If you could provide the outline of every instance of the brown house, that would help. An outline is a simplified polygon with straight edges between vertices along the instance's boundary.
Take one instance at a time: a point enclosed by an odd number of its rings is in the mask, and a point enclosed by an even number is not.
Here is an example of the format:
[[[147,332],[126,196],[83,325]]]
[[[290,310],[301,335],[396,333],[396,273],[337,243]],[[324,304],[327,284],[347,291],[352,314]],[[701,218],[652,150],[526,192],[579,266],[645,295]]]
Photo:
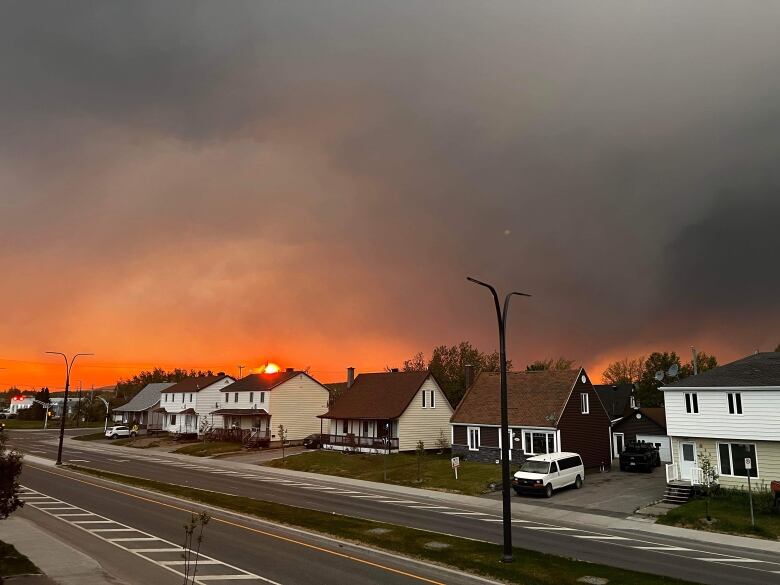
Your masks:
[[[664,407],[654,407],[652,408],[637,408],[613,424],[613,454],[616,458],[623,450],[628,442],[636,440],[654,444],[659,448],[659,452],[662,462],[671,462],[671,441],[667,435],[665,411]]]
[[[508,372],[508,404],[510,455],[513,462],[521,462],[529,456],[563,451],[579,453],[586,468],[609,467],[611,462],[610,418],[585,370],[580,370],[519,372]],[[453,455],[492,463],[500,459],[500,377],[498,373],[482,372],[468,390],[451,419]]]

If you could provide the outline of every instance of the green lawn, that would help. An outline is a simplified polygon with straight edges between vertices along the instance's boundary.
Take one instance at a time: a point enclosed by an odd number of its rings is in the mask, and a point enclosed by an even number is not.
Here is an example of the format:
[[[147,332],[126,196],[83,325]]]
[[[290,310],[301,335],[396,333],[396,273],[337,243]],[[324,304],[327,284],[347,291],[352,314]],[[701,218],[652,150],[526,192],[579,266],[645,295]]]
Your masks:
[[[25,556],[18,552],[15,547],[0,540],[0,581],[5,577],[10,577],[15,575],[36,574],[40,574],[40,570]]]
[[[43,429],[43,420],[21,420],[17,418],[5,419],[0,420],[0,423],[5,423],[6,429],[11,430],[16,429],[20,430],[33,429]],[[94,428],[98,427],[102,428],[104,425],[104,421],[96,421],[92,422],[81,423],[78,428]],[[48,425],[48,429],[59,428],[60,424],[59,420],[49,420]],[[68,423],[65,427],[70,429],[77,428],[74,423]]]
[[[510,564],[499,563],[502,549],[500,545],[416,529],[216,492],[75,466],[68,466],[76,471],[176,496],[195,502],[251,515],[274,522],[298,527],[400,554],[454,567],[458,569],[511,583],[521,583],[525,585],[579,585],[584,577],[597,577],[608,580],[610,585],[684,585],[688,582],[545,554],[519,548],[514,548],[515,562]]]
[[[489,491],[489,483],[493,482],[500,483],[501,473],[500,466],[461,460],[457,481],[454,477],[449,454],[427,453],[422,460],[420,480],[418,481],[417,455],[406,453],[397,453],[387,456],[387,483],[410,486],[470,495],[479,495]],[[384,482],[384,455],[353,454],[347,455],[342,452],[318,450],[306,452],[289,457],[283,463],[281,459],[272,460],[264,465],[274,467],[346,477],[377,482]]]
[[[213,441],[207,442],[199,441],[201,442],[189,444],[178,449],[172,452],[176,453],[202,457],[206,457],[222,453],[237,452],[242,451],[242,446],[240,443],[220,441]]]
[[[103,431],[99,431],[101,432],[92,433],[78,436],[74,437],[73,436],[74,440],[85,441],[89,441],[106,440],[105,435]]]
[[[698,498],[669,511],[658,519],[658,523],[724,533],[754,536],[775,540],[780,539],[780,512],[772,510],[772,497],[766,490],[762,493],[754,493],[753,498],[756,527],[751,526],[748,496],[745,492],[729,490],[725,490],[713,496],[710,506],[711,523],[706,520],[706,501]]]

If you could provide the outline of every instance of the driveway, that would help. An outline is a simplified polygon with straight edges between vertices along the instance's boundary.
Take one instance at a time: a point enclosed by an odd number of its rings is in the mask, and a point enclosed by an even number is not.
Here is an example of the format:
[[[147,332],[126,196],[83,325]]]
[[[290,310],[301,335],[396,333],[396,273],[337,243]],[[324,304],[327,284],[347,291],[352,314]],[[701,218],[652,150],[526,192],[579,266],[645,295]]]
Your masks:
[[[663,466],[654,469],[652,473],[640,473],[620,472],[615,464],[612,471],[602,473],[596,472],[587,474],[583,488],[579,490],[569,487],[556,491],[551,499],[530,495],[517,496],[512,491],[512,501],[525,504],[553,507],[578,511],[618,516],[630,515],[637,510],[662,498],[666,485],[666,480]],[[484,496],[495,499],[500,499],[500,491]]]

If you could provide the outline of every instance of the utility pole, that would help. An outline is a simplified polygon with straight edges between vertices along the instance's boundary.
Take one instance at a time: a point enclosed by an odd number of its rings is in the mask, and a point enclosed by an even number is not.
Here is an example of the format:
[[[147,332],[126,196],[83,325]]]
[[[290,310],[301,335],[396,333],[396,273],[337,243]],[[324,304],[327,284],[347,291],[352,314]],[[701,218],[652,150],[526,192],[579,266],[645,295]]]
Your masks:
[[[500,353],[500,387],[501,433],[502,493],[503,539],[503,553],[502,562],[507,563],[513,562],[511,510],[511,496],[509,455],[510,443],[508,420],[507,375],[506,344],[506,327],[509,304],[510,300],[513,295],[530,297],[531,295],[519,292],[510,292],[504,297],[503,313],[499,301],[497,290],[491,285],[467,276],[469,281],[489,289],[493,297],[498,324]]]
[[[698,374],[697,352],[694,346],[691,346],[692,355],[693,373],[694,376]]]
[[[242,377],[242,372],[245,367],[244,365],[239,365],[237,366],[239,370],[239,374],[238,378],[241,379]]]
[[[51,351],[44,352],[48,354],[63,356],[66,368],[65,392],[64,396],[60,424],[60,432],[56,465],[62,465],[62,453],[65,427],[65,423],[67,416],[67,410],[68,396],[70,381],[70,376],[73,365],[76,359],[80,356],[91,356],[95,354],[91,353],[76,353],[69,362],[67,355],[61,352]]]

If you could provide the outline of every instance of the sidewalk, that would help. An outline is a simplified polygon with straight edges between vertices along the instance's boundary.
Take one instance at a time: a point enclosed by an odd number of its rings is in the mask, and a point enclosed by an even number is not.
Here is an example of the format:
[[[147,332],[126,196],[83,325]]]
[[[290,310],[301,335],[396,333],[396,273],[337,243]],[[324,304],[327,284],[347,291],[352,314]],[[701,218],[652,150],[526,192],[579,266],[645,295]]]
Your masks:
[[[17,583],[27,585],[52,585],[56,583],[63,585],[104,585],[113,581],[96,561],[65,543],[61,540],[40,529],[31,521],[23,517],[24,511],[18,511],[12,516],[0,522],[0,540],[11,544],[21,553],[28,557],[45,575],[13,578],[5,579],[9,583]]]
[[[752,550],[780,553],[780,542],[655,524],[650,518],[629,516],[620,519],[614,516],[572,511],[567,509],[544,507],[512,501],[512,515],[542,522],[557,522],[600,529],[636,531],[711,544],[739,547]],[[334,485],[377,491],[398,496],[424,498],[445,504],[465,506],[472,510],[502,516],[502,501],[478,497],[368,481],[321,474],[281,469],[222,459],[199,458],[181,454],[156,452],[155,456],[186,462],[201,461],[225,470],[256,471],[260,469],[265,473],[303,480],[317,480]],[[95,451],[126,452],[124,447],[104,445]]]

